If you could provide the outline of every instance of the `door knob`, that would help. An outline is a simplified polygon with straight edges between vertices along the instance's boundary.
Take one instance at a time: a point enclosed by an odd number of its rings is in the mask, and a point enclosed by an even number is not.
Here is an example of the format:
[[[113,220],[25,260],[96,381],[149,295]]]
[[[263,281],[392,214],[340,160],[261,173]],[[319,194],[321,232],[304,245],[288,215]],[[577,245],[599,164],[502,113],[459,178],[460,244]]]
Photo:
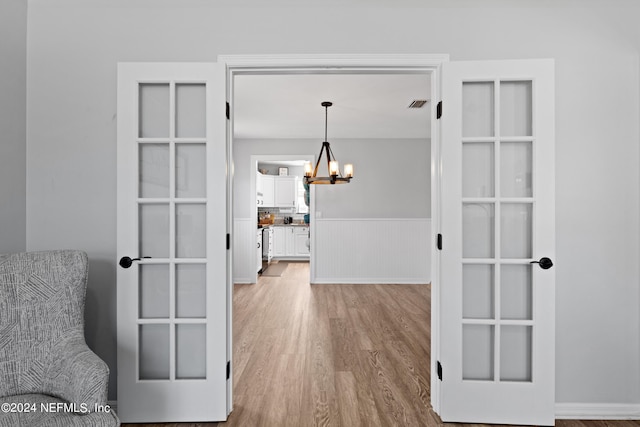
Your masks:
[[[533,261],[529,262],[532,264],[536,263],[539,264],[540,268],[545,269],[545,270],[551,268],[553,265],[553,263],[551,259],[546,257],[544,257],[539,260],[540,261]]]
[[[134,261],[138,261],[144,258],[145,259],[152,258],[148,256],[140,258],[133,258],[133,259],[127,256],[123,256],[119,261],[119,265],[123,268],[130,268]]]

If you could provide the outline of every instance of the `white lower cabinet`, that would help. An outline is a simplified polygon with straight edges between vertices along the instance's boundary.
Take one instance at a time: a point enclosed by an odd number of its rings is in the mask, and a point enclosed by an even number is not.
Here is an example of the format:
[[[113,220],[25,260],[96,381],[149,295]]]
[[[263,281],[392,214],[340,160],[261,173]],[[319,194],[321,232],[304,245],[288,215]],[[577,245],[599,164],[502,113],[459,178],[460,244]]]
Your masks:
[[[274,258],[309,258],[310,254],[309,249],[307,245],[307,241],[309,237],[309,227],[279,226],[274,227],[273,240],[273,248]]]
[[[302,257],[309,257],[310,253],[308,244],[309,242],[309,227],[296,227],[294,231],[294,252],[295,256]]]
[[[286,250],[285,227],[273,227],[273,254],[274,258],[286,256]]]
[[[285,229],[285,256],[289,257],[294,256],[295,256],[295,244],[294,231],[294,227],[284,227]]]

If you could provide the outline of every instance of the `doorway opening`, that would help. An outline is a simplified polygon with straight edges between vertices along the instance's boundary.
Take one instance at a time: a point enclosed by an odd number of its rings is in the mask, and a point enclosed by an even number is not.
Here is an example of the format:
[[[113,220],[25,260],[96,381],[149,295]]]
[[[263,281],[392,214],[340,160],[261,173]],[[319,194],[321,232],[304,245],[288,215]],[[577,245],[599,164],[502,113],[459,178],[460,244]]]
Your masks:
[[[427,115],[428,123],[435,123],[437,101],[439,97],[439,68],[441,63],[449,58],[428,56],[412,60],[404,58],[394,58],[389,62],[394,63],[392,67],[387,66],[384,59],[362,59],[361,64],[367,64],[353,67],[353,62],[342,60],[336,62],[341,65],[336,66],[326,59],[307,60],[305,66],[293,65],[290,59],[286,61],[287,65],[274,67],[272,62],[262,60],[248,61],[244,58],[236,61],[233,57],[218,58],[227,65],[227,79],[228,97],[233,105],[236,99],[235,94],[239,88],[236,82],[237,77],[271,76],[275,75],[290,76],[316,75],[321,76],[373,76],[380,75],[411,76],[420,75],[428,77],[425,85],[430,91],[429,99],[427,105]],[[429,226],[427,232],[413,233],[421,236],[423,246],[429,248],[429,257],[421,259],[421,263],[430,267],[429,280],[432,284],[431,322],[432,326],[431,339],[431,363],[430,370],[435,372],[433,368],[437,347],[438,331],[437,317],[438,313],[437,297],[438,293],[437,284],[437,254],[431,257],[431,229],[437,229],[439,218],[438,204],[439,192],[439,186],[437,169],[439,152],[437,126],[432,126],[427,132],[428,140],[435,142],[426,149],[428,154],[423,160],[423,170],[427,171],[428,179],[421,183],[426,194],[431,193],[428,197],[429,215]],[[317,206],[312,206],[310,212],[311,223],[312,259],[314,259],[314,248],[318,249],[316,255],[323,252],[318,248],[317,231],[312,225],[317,221],[331,223],[339,223],[338,219],[332,217],[331,204],[327,210],[321,207],[320,200],[316,200]],[[238,159],[237,155],[244,150],[236,137],[237,113],[232,107],[231,122],[232,135],[228,143],[230,158],[235,164],[236,175],[229,182],[229,191],[233,193],[235,188],[234,181],[237,177]],[[314,270],[312,261],[311,279],[312,283],[345,283],[344,277],[337,276],[323,282],[325,272],[317,265]],[[307,140],[306,148],[310,146],[319,148],[322,129],[319,125],[316,130],[313,138],[297,138]],[[438,391],[438,382],[431,378],[431,399],[432,405],[437,411]],[[238,201],[234,199],[233,209],[230,208],[228,213],[235,223],[239,216],[237,211]],[[358,181],[358,157],[344,160],[355,164],[355,175],[354,182]],[[233,284],[229,283],[228,291],[230,314],[233,298]],[[392,164],[386,172],[397,172],[402,170],[402,164]],[[382,215],[368,219],[372,222],[389,219],[394,219],[392,215],[387,215],[387,219]],[[230,352],[233,345],[232,338],[232,325],[229,321],[229,343],[228,347]],[[387,208],[402,209],[402,203],[387,203]],[[352,225],[365,218],[354,215],[349,220]],[[351,278],[351,283],[368,283],[365,276],[363,281]],[[297,123],[296,117],[287,117],[290,123]],[[383,281],[379,283],[399,283],[392,280]],[[286,99],[288,93],[281,93],[282,99]],[[285,142],[291,142],[294,138],[285,138]],[[229,409],[232,409],[232,399],[229,399]],[[415,100],[408,99],[407,106]],[[350,206],[362,206],[361,202]],[[300,152],[301,148],[288,153]],[[379,89],[374,87],[368,90],[373,91]],[[356,152],[362,153],[365,151],[356,149]],[[379,150],[384,156],[385,150]],[[399,158],[408,158],[401,154]],[[400,283],[412,283],[406,280]],[[415,169],[407,168],[414,173]],[[254,193],[250,191],[252,199]],[[255,206],[255,199],[251,205]],[[316,257],[314,262],[320,261]],[[379,171],[384,173],[384,168]]]
[[[251,219],[247,227],[253,228],[257,224],[258,232],[256,238],[257,244],[250,232],[246,233],[250,235],[247,245],[257,249],[253,264],[254,268],[250,270],[250,283],[257,283],[258,275],[270,273],[265,271],[275,262],[289,260],[308,262],[312,271],[313,260],[311,255],[310,214],[315,198],[315,192],[311,191],[307,199],[302,182],[304,166],[305,162],[312,162],[315,157],[311,154],[251,154],[247,178],[251,185],[250,195],[255,195],[255,208],[251,210]],[[238,271],[234,283],[245,283],[237,280],[243,274]],[[243,197],[242,193],[236,192],[235,197]],[[242,222],[237,222],[237,227],[243,227]],[[249,197],[248,203],[252,203],[253,199]]]

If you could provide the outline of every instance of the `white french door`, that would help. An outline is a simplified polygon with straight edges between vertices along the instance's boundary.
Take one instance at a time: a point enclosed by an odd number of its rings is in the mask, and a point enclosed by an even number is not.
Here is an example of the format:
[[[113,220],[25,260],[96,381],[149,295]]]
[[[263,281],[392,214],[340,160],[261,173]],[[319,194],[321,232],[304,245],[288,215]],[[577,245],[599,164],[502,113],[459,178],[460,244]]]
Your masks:
[[[555,275],[552,263],[555,254],[554,205],[554,64],[552,60],[519,60],[512,61],[452,62],[443,64],[442,98],[443,102],[441,160],[442,169],[441,222],[442,243],[441,258],[441,337],[440,359],[442,371],[440,416],[447,422],[554,425],[555,396]]]
[[[227,348],[227,273],[226,168],[226,131],[224,78],[216,63],[125,63],[118,66],[117,199],[117,251],[119,262],[117,276],[118,414],[123,422],[225,421],[227,416],[228,353]]]

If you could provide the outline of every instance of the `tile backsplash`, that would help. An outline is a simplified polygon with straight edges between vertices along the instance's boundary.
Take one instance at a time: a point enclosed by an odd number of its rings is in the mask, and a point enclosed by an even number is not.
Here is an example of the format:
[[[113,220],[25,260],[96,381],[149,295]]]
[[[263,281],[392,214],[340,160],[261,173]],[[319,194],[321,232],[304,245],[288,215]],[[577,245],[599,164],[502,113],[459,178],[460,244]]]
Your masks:
[[[304,214],[294,213],[294,208],[258,208],[258,220],[270,214],[274,215],[274,224],[280,224],[284,223],[284,217],[293,217],[293,223],[302,223],[304,220]]]

